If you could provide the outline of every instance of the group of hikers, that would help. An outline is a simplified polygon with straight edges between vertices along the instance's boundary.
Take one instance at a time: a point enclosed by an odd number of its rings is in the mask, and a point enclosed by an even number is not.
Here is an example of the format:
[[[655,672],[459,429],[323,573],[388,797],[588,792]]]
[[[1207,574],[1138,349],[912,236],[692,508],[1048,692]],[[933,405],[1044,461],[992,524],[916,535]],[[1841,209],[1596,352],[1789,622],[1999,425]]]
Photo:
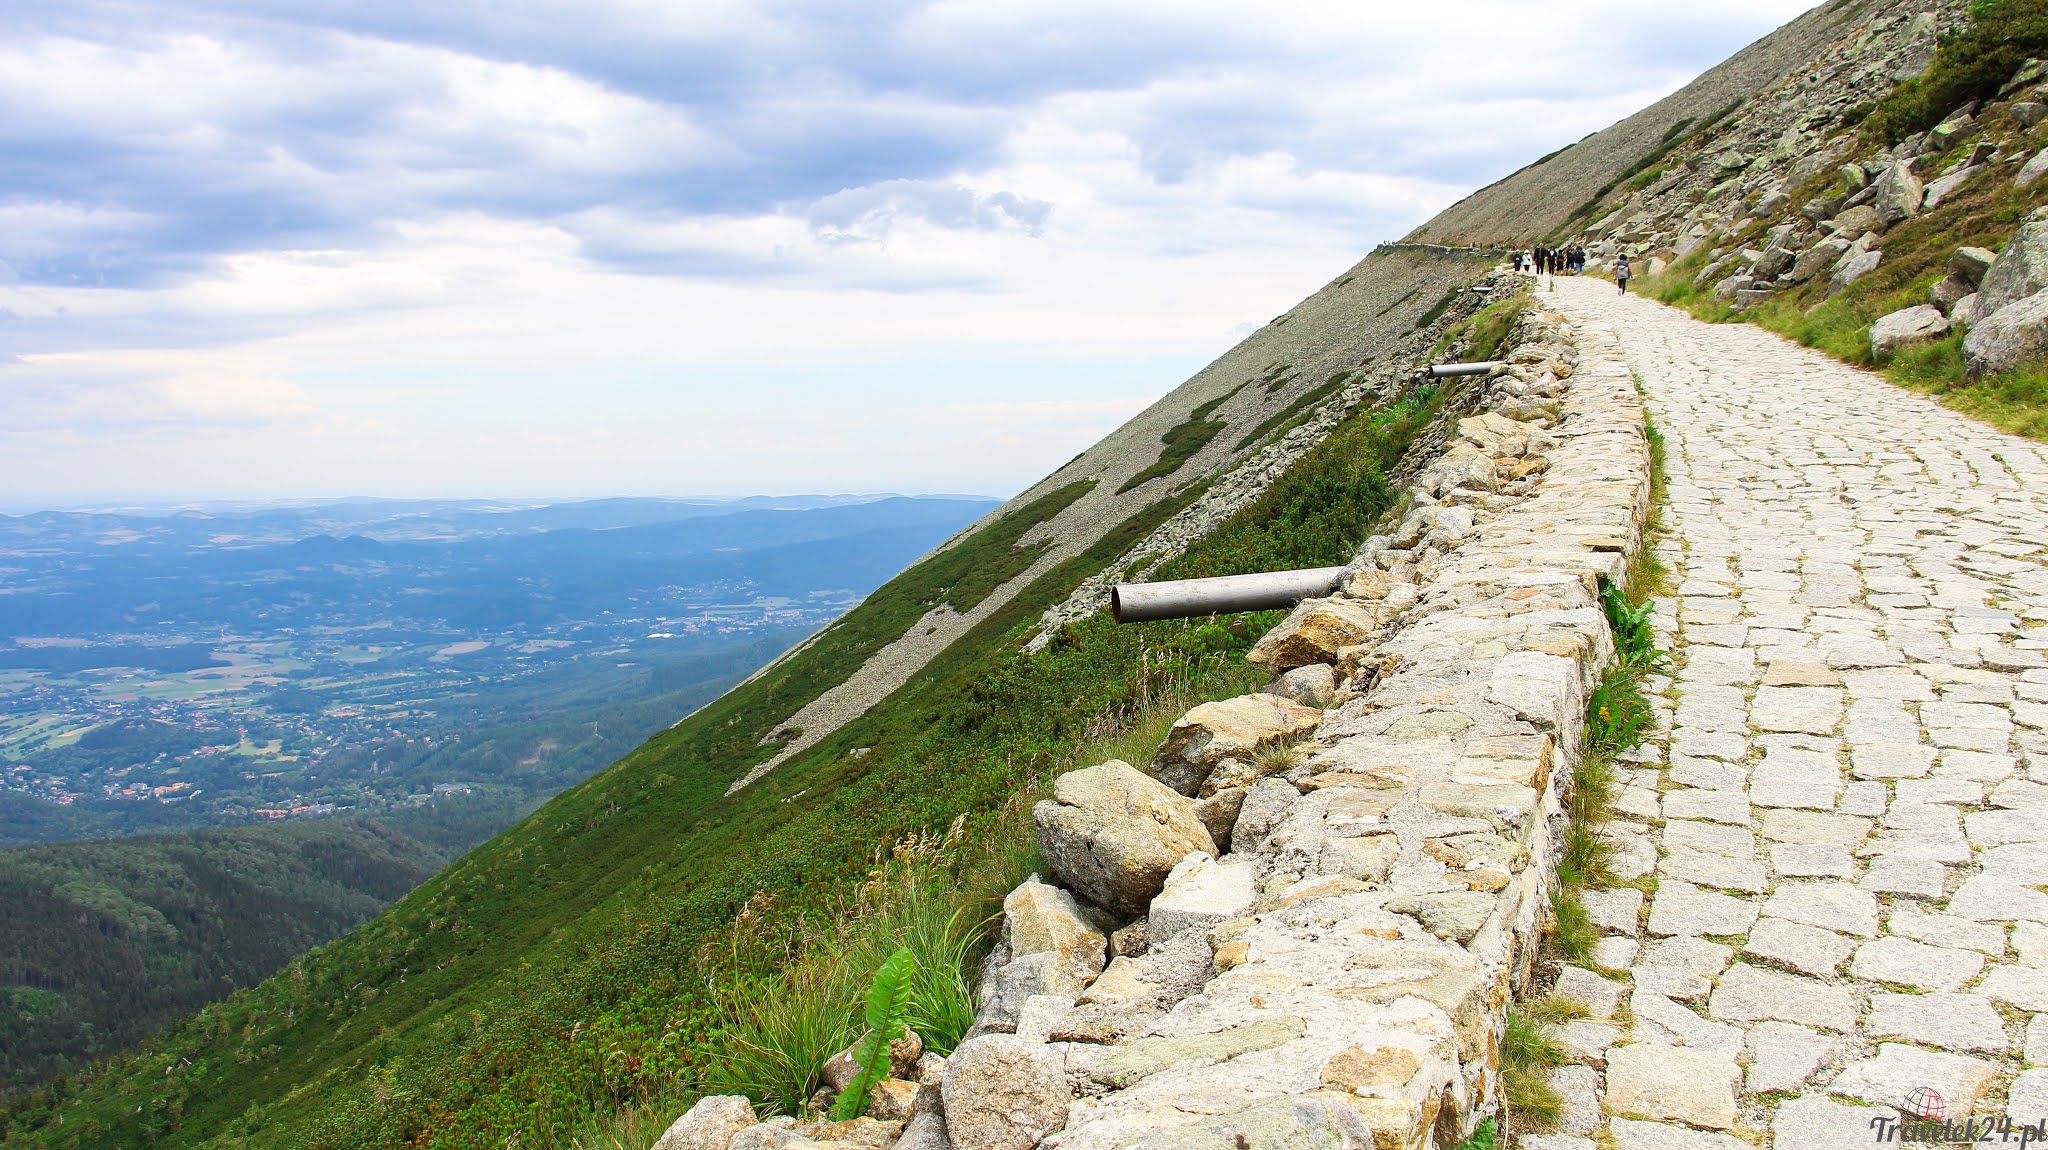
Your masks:
[[[1587,261],[1587,254],[1584,248],[1577,245],[1570,245],[1563,248],[1554,248],[1539,246],[1526,253],[1516,251],[1512,257],[1516,271],[1532,270],[1538,274],[1554,274],[1577,275],[1583,271]]]
[[[1581,246],[1574,244],[1559,248],[1537,246],[1527,252],[1515,251],[1510,258],[1515,272],[1532,271],[1538,274],[1552,274],[1577,275],[1583,273],[1588,261],[1587,251]],[[1632,269],[1629,256],[1624,252],[1617,257],[1612,271],[1621,292],[1626,293]]]

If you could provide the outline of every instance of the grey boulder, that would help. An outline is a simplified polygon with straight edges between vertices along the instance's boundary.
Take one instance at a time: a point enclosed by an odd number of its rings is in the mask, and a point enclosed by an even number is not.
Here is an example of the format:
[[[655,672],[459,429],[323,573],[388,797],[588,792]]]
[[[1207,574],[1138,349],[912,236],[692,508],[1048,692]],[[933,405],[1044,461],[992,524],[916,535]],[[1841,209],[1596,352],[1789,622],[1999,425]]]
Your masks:
[[[1033,811],[1041,853],[1060,882],[1098,905],[1126,918],[1144,913],[1176,864],[1191,851],[1216,855],[1216,847],[1193,802],[1117,759],[1061,776],[1055,783],[1053,799],[1039,802]]]
[[[1882,361],[1889,358],[1902,348],[1911,344],[1937,338],[1947,333],[1951,323],[1938,308],[1930,305],[1918,305],[1887,314],[1875,321],[1869,334],[1872,358]]]

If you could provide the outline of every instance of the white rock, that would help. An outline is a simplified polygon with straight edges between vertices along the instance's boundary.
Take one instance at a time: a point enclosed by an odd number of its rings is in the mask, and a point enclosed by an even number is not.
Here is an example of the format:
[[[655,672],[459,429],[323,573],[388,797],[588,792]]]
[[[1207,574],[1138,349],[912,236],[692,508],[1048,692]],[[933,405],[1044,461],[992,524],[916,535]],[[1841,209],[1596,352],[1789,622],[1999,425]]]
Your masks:
[[[1881,1117],[1897,1119],[1897,1112],[1889,1108],[1849,1106],[1815,1095],[1788,1100],[1779,1107],[1771,1123],[1773,1150],[1846,1150],[1851,1147],[1877,1144],[1877,1132],[1871,1120]]]
[[[2004,1053],[2011,1048],[1999,1014],[1988,999],[1975,995],[1941,993],[1925,994],[1879,993],[1871,995],[1869,1012],[1863,1023],[1865,1032],[1876,1037],[1895,1037],[1944,1049],[1975,1052]]]
[[[1908,1096],[1919,1087],[1937,1091],[1945,1102],[1951,1115],[1972,1113],[1981,1094],[1996,1077],[1996,1066],[1982,1059],[1950,1053],[1927,1051],[1899,1043],[1882,1043],[1876,1056],[1851,1063],[1836,1079],[1829,1089],[1834,1093],[1894,1107],[1906,1107]]]
[[[1931,945],[1895,936],[1885,936],[1863,944],[1857,951],[1849,973],[1856,978],[1901,984],[1928,990],[1952,990],[1976,977],[1985,963],[1984,955],[1975,952]]]
[[[757,1119],[750,1100],[744,1096],[709,1096],[701,1099],[671,1125],[653,1145],[652,1150],[726,1150],[736,1132],[756,1124]]]
[[[1709,1002],[1709,1014],[1714,1018],[1741,1023],[1773,1019],[1837,1031],[1854,1030],[1858,1010],[1847,989],[1796,976],[1780,974],[1738,962],[1720,979]]]
[[[1825,1059],[1834,1044],[1834,1040],[1801,1026],[1775,1021],[1757,1023],[1750,1029],[1747,1040],[1750,1063],[1743,1089],[1749,1092],[1797,1092]]]
[[[1152,900],[1148,917],[1147,938],[1167,940],[1187,929],[1207,929],[1217,923],[1249,913],[1256,899],[1255,868],[1250,860],[1231,859],[1221,862],[1202,854],[1190,854],[1169,873],[1162,892]]]
[[[1666,1118],[1714,1129],[1729,1129],[1737,1123],[1736,1088],[1742,1072],[1733,1059],[1686,1048],[1640,1043],[1608,1051],[1606,1106],[1616,1113],[1651,1119]]]
[[[1938,338],[1949,331],[1950,321],[1941,311],[1930,305],[1922,304],[1896,311],[1883,316],[1874,322],[1869,335],[1872,356],[1880,362],[1890,358],[1905,346]]]

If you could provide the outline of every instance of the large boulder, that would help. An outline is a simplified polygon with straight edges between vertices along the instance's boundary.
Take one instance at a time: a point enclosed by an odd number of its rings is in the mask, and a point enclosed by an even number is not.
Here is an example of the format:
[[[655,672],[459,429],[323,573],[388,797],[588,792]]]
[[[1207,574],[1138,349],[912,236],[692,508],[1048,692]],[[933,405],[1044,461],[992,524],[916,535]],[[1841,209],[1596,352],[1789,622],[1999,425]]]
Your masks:
[[[1756,281],[1768,281],[1776,278],[1792,266],[1797,253],[1775,243],[1768,247],[1751,267],[1750,273]]]
[[[1981,285],[1985,276],[1997,258],[1996,253],[1982,247],[1966,246],[1957,249],[1951,256],[1947,264],[1948,275],[1966,282],[1974,289]]]
[[[1850,246],[1851,241],[1838,237],[1832,237],[1818,242],[1804,252],[1793,262],[1789,275],[1794,282],[1804,283],[1835,263]]]
[[[1072,1097],[1062,1053],[1050,1046],[1011,1035],[986,1035],[962,1041],[947,1061],[942,1088],[947,1134],[955,1150],[1029,1150],[1049,1135],[1064,1128]]]
[[[1366,603],[1344,598],[1304,599],[1285,620],[1266,635],[1245,658],[1278,671],[1314,663],[1337,663],[1341,648],[1362,644],[1377,636],[1383,626],[1382,611]]]
[[[1732,302],[1740,292],[1750,290],[1756,279],[1747,273],[1739,273],[1728,277],[1715,285],[1713,295],[1716,300],[1722,302]]]
[[[2012,303],[2048,288],[2048,207],[2034,209],[1985,272],[1979,286],[1980,300],[1977,311],[1980,317],[1987,317]]]
[[[1312,733],[1324,718],[1324,712],[1271,694],[1252,694],[1199,705],[1174,723],[1153,762],[1155,778],[1187,796],[1196,794],[1218,766],[1229,760],[1249,764],[1262,749]]]
[[[1033,811],[1041,853],[1060,881],[1098,906],[1127,917],[1144,913],[1175,865],[1190,852],[1217,853],[1213,839],[1199,817],[1193,802],[1118,759],[1061,776],[1055,783],[1053,799],[1039,802]]]
[[[1852,239],[1873,231],[1883,224],[1882,218],[1877,209],[1867,204],[1860,204],[1846,209],[1837,216],[1834,221],[1841,235]]]
[[[1883,253],[1879,250],[1868,250],[1858,253],[1852,248],[1837,265],[1830,278],[1829,295],[1835,295],[1846,289],[1863,276],[1876,269],[1882,261]]]
[[[1918,305],[1887,314],[1875,321],[1870,332],[1870,345],[1873,358],[1880,361],[1887,359],[1907,345],[1939,337],[1949,332],[1950,322],[1939,309],[1930,305]]]
[[[1976,320],[1963,342],[1966,372],[1973,376],[2010,370],[2023,364],[2048,359],[2048,291],[2020,299],[1986,315],[1981,305],[1975,308]]]
[[[726,1150],[736,1133],[756,1124],[757,1119],[750,1100],[744,1096],[710,1096],[700,1100],[674,1122],[654,1144],[651,1150]]]
[[[2015,177],[2017,187],[2024,188],[2048,173],[2048,148],[2043,148],[2025,163]]]
[[[1004,900],[1005,936],[1013,959],[1041,953],[1051,953],[1083,983],[1099,975],[1107,959],[1107,936],[1088,918],[1071,893],[1043,882],[1027,881],[1012,891]]]
[[[1956,303],[1965,298],[1974,295],[1976,289],[1970,283],[1952,274],[1933,284],[1929,290],[1929,304],[1944,315],[1948,315]]]

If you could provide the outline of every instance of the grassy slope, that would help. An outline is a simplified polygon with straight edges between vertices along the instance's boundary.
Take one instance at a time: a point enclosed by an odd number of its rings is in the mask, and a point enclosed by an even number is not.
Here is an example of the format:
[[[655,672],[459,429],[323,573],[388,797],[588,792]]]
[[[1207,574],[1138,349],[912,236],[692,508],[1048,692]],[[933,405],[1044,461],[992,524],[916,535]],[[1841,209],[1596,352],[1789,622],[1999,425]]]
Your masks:
[[[1077,493],[1060,487],[904,573],[799,652],[661,735],[437,876],[377,920],[89,1077],[20,1100],[5,1114],[7,1145],[440,1146],[562,1145],[593,1111],[686,1092],[720,1056],[712,981],[757,974],[762,955],[734,942],[732,922],[749,900],[774,902],[783,918],[803,918],[867,875],[877,846],[966,817],[965,835],[987,834],[1016,795],[1102,726],[1155,699],[1162,684],[1208,677],[1263,629],[1262,620],[1120,628],[1084,623],[1037,657],[1022,656],[1013,640],[1042,611],[1206,487],[1191,477],[1183,489],[1133,513],[1086,553],[1050,571],[871,712],[735,797],[725,785],[773,751],[761,739],[934,603],[987,594],[990,573],[1021,570],[1029,549],[1014,546],[1029,527]],[[1415,427],[1361,418],[1296,467],[1266,500],[1176,562],[1181,573],[1202,574],[1341,561],[1388,500],[1380,469]]]

